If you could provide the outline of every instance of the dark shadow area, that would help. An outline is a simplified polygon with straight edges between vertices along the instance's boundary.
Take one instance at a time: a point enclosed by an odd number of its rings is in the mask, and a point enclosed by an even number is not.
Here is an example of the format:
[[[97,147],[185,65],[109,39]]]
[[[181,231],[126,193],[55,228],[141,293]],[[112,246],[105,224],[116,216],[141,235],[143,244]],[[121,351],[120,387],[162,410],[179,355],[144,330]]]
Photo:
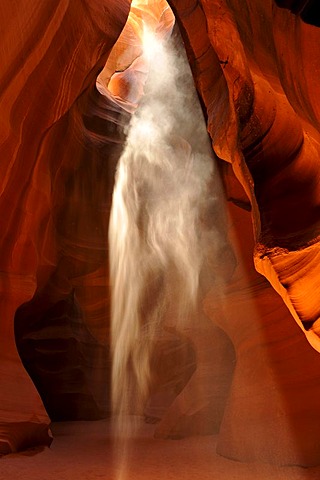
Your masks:
[[[301,19],[306,23],[313,25],[320,28],[320,5],[318,0],[275,0],[276,4],[280,7],[289,9],[293,14],[300,15]]]
[[[52,305],[48,304],[45,294],[36,295],[32,301],[21,306],[16,313],[15,320],[15,335],[17,347],[23,363],[41,396],[50,418],[54,421],[67,420],[94,420],[107,417],[109,413],[110,371],[109,348],[99,343],[90,332],[84,322],[81,309],[73,292],[66,298]]]

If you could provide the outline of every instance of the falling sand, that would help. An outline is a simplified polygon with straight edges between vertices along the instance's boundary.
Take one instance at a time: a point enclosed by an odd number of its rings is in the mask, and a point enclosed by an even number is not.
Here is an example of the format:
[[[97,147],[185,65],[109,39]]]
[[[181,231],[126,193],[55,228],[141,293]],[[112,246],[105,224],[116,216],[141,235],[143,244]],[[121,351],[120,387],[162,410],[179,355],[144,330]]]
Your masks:
[[[124,470],[119,476],[121,480],[130,478],[127,462],[128,448],[137,425],[127,421],[129,414],[134,419],[142,416],[147,401],[152,377],[151,360],[155,343],[164,331],[174,331],[186,336],[198,336],[210,323],[199,313],[199,294],[214,283],[218,291],[220,271],[216,266],[219,253],[225,246],[222,197],[218,174],[202,111],[197,96],[190,68],[177,32],[172,39],[161,38],[146,28],[143,41],[144,49],[139,62],[145,66],[145,92],[128,128],[126,145],[119,161],[114,189],[109,231],[112,296],[113,408],[115,415],[115,436],[119,453],[118,466]],[[193,391],[194,406],[187,407],[189,416],[207,402],[204,378],[202,392]],[[168,423],[158,429],[158,436],[166,436],[166,428],[172,428]],[[211,271],[210,284],[205,285],[204,278],[210,278],[207,271]],[[204,377],[208,369],[202,368]],[[198,363],[198,376],[201,369]]]

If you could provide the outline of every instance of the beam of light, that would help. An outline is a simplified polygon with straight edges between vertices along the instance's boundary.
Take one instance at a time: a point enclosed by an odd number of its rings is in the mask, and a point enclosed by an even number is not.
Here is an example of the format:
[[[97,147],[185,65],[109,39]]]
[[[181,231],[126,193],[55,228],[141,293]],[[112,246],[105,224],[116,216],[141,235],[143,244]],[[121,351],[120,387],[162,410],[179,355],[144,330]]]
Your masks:
[[[143,32],[143,58],[149,70],[143,96],[129,126],[126,145],[118,165],[109,226],[110,260],[110,270],[112,289],[112,345],[113,359],[112,382],[113,386],[112,399],[116,422],[115,434],[119,439],[133,436],[132,423],[128,424],[128,417],[141,417],[147,399],[152,375],[150,361],[155,341],[164,329],[190,329],[190,319],[197,307],[201,272],[210,257],[214,257],[221,244],[221,235],[213,225],[207,226],[203,220],[208,216],[208,205],[213,216],[215,207],[219,213],[217,190],[212,189],[215,175],[213,155],[203,116],[194,87],[192,75],[185,55],[175,50],[167,38],[145,28]],[[126,455],[127,446],[124,442],[119,449]]]

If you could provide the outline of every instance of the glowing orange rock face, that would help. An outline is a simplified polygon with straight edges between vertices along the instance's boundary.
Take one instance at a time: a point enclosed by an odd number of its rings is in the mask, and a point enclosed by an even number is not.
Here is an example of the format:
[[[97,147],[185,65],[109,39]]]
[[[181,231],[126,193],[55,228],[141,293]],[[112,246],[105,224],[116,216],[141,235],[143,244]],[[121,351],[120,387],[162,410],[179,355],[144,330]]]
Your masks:
[[[1,373],[0,378],[0,454],[39,443],[51,443],[51,438],[48,432],[49,419],[38,394],[22,365],[16,349],[14,337],[14,315],[20,305],[31,299],[37,288],[41,290],[54,270],[60,258],[59,276],[65,284],[60,286],[61,291],[71,291],[67,279],[71,277],[60,272],[68,270],[65,263],[61,268],[61,244],[56,236],[54,222],[57,206],[52,191],[59,172],[63,171],[63,156],[58,150],[63,138],[48,136],[48,132],[54,123],[61,120],[62,128],[57,130],[65,133],[71,123],[70,117],[63,117],[82,92],[94,83],[99,70],[104,64],[107,55],[124,24],[129,11],[128,1],[104,2],[89,0],[77,5],[73,2],[57,2],[51,3],[36,1],[27,5],[22,2],[2,2],[0,19],[2,35],[0,94],[1,123],[0,210],[1,223],[0,256],[1,283],[0,328]]]
[[[216,154],[231,166],[222,165],[231,218],[230,237],[240,238],[241,248],[233,241],[239,265],[227,288],[226,295],[227,301],[218,323],[233,341],[238,360],[228,405],[221,427],[218,448],[221,453],[239,459],[255,460],[261,458],[282,463],[286,458],[305,465],[319,463],[320,451],[312,446],[317,443],[319,425],[312,423],[317,416],[319,355],[310,349],[301,332],[292,322],[293,316],[314,348],[320,351],[317,321],[319,314],[319,274],[318,270],[319,244],[319,174],[318,170],[319,144],[319,105],[318,98],[320,61],[312,56],[320,36],[320,30],[302,22],[300,18],[267,2],[214,1],[190,2],[172,0],[171,4],[181,24],[197,86],[205,104],[208,116],[208,127]],[[218,319],[215,295],[212,291],[205,300],[205,311],[214,321]],[[291,315],[266,281],[254,271],[252,260],[253,255],[256,269],[264,274],[289,308]],[[208,35],[197,36],[198,31],[204,32],[206,23]],[[308,61],[313,68],[307,68]]]
[[[320,32],[318,28],[308,25],[292,14],[269,3],[255,2],[202,2],[202,10],[192,1],[187,8],[185,2],[173,1],[173,6],[183,25],[190,47],[190,55],[198,88],[207,107],[208,117],[208,126],[216,153],[224,160],[232,163],[233,169],[251,201],[252,207],[255,240],[255,261],[257,269],[263,273],[282,296],[300,326],[306,325],[306,335],[314,347],[319,349],[316,322],[319,315],[318,282],[315,264],[318,253],[319,217],[319,195],[318,191],[319,175],[317,158],[319,154],[319,103],[316,95],[319,85],[319,59],[313,54],[319,41]],[[201,30],[204,22],[208,22],[208,36],[197,40],[195,24]],[[210,67],[205,67],[210,56]],[[219,90],[220,102],[215,96]]]
[[[145,1],[133,0],[127,22],[109,56],[105,66],[97,80],[97,86],[101,89],[102,93],[108,91],[120,101],[124,101],[127,109],[134,110],[142,96],[147,73],[147,67],[146,63],[143,59],[143,50],[144,36],[151,32],[155,32],[157,37],[160,39],[168,36],[172,30],[174,22],[174,17],[172,12],[165,0],[155,1],[156,0]]]

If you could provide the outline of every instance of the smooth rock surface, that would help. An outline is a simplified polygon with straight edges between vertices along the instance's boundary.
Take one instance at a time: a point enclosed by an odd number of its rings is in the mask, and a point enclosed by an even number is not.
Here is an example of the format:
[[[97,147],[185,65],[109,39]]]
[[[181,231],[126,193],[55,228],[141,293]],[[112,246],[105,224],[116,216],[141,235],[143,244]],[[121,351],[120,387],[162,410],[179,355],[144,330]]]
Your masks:
[[[90,0],[77,4],[71,1],[34,1],[27,4],[18,0],[1,2],[0,19],[2,35],[0,54],[2,68],[0,78],[1,141],[0,200],[1,233],[0,246],[1,293],[0,316],[0,348],[1,352],[0,373],[0,454],[20,449],[29,444],[48,444],[52,441],[48,428],[50,421],[37,391],[23,367],[15,345],[14,317],[19,306],[32,299],[36,291],[43,288],[59,264],[59,271],[66,269],[66,263],[61,267],[62,246],[56,234],[55,219],[55,183],[65,166],[59,147],[66,144],[65,136],[72,123],[67,112],[81,94],[93,84],[125,22],[129,11],[129,3],[125,1],[109,2],[98,2]],[[66,286],[66,274],[59,275],[65,285],[58,288],[66,295],[72,287]],[[61,133],[56,136],[52,135],[52,129]],[[69,266],[69,271],[75,271],[75,267]]]

